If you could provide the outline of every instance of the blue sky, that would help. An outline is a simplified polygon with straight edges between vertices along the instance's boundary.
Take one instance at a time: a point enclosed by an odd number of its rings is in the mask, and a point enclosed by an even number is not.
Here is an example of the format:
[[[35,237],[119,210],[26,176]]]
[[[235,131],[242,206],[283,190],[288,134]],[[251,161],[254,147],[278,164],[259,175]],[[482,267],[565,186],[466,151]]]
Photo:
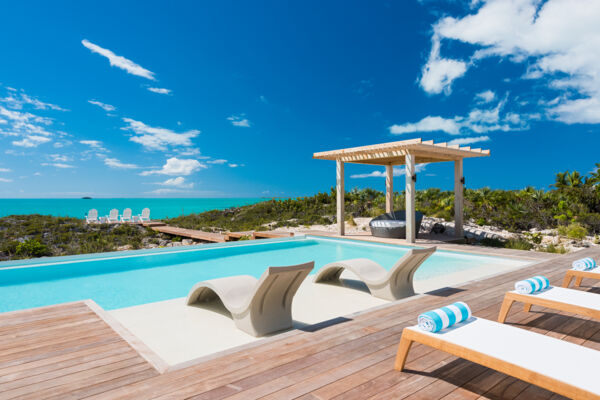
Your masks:
[[[335,179],[335,163],[312,159],[313,152],[419,137],[491,149],[491,157],[464,161],[467,187],[520,188],[529,185],[546,189],[558,170],[590,171],[598,161],[600,139],[600,2],[585,0],[576,3],[565,0],[375,1],[141,2],[5,2],[1,5],[0,80],[0,197],[159,197],[299,196],[329,190]],[[448,162],[423,166],[417,187],[451,188],[453,167]],[[347,165],[347,187],[383,187],[382,168]],[[405,184],[399,170],[396,186]]]

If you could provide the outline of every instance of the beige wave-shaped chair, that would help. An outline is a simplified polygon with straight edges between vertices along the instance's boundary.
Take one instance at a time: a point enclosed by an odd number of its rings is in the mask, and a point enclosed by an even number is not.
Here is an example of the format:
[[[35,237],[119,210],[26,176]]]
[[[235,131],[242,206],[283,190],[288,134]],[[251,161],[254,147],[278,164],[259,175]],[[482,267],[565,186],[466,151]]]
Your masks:
[[[362,281],[367,285],[372,295],[379,298],[392,301],[411,296],[415,294],[413,284],[413,276],[418,267],[432,254],[436,251],[436,246],[423,249],[411,249],[388,271],[383,267],[374,261],[364,258],[360,258],[334,262],[323,266],[317,273],[314,281],[318,283],[339,281],[341,273],[345,270],[351,271]]]
[[[220,301],[231,314],[232,318],[239,329],[254,336],[261,336],[292,327],[292,320],[291,309],[293,298],[302,282],[314,267],[314,261],[298,265],[277,267],[269,267],[259,279],[246,275],[229,277],[210,280],[197,283],[190,291],[187,298],[187,305],[202,305]]]

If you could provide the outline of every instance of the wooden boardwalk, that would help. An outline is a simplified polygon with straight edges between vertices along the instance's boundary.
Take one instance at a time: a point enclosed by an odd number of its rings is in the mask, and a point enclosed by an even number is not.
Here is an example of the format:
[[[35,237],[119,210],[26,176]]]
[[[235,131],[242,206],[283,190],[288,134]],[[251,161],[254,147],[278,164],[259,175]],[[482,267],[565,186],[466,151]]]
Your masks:
[[[169,226],[164,224],[156,225],[157,224],[149,226],[155,231],[172,235],[210,242],[221,243],[234,240],[238,240],[243,237],[248,237],[252,239],[267,238],[281,238],[294,236],[292,233],[282,232],[256,231],[239,232],[217,233],[208,232],[197,230]]]
[[[0,399],[15,398],[15,391],[28,389],[27,394],[34,398],[34,385],[42,385],[36,392],[37,398],[47,398],[53,395],[59,398],[126,399],[305,399],[480,399],[561,399],[557,395],[502,374],[421,345],[414,345],[408,357],[406,373],[392,370],[396,349],[403,327],[414,324],[419,312],[460,300],[466,301],[477,316],[496,320],[504,293],[512,288],[516,280],[542,273],[550,278],[553,285],[560,285],[565,270],[572,260],[584,256],[600,257],[600,249],[588,249],[577,253],[554,258],[533,266],[455,288],[447,288],[394,303],[360,314],[285,333],[246,346],[242,349],[158,373],[143,360],[126,350],[118,355],[108,355],[103,358],[88,360],[82,354],[77,362],[69,362],[71,353],[86,351],[80,341],[100,342],[104,336],[116,349],[118,341],[105,326],[92,329],[76,328],[89,333],[75,340],[67,327],[55,328],[63,334],[50,333],[56,324],[63,325],[76,322],[58,321],[72,316],[62,308],[37,316],[27,332],[28,339],[20,339],[21,331],[16,325],[29,324],[28,317],[13,312],[4,320],[0,314],[0,328],[3,351],[0,355]],[[520,307],[513,307],[506,323],[600,350],[600,322],[535,307],[528,314]],[[35,354],[49,352],[48,346],[59,346],[64,353],[52,355],[52,363],[45,357],[36,359],[27,352]],[[600,283],[584,280],[582,289],[600,293]],[[77,312],[93,320],[93,314],[79,306]],[[111,366],[121,362],[119,370]],[[28,363],[36,371],[30,373]],[[109,343],[93,344],[108,347]]]

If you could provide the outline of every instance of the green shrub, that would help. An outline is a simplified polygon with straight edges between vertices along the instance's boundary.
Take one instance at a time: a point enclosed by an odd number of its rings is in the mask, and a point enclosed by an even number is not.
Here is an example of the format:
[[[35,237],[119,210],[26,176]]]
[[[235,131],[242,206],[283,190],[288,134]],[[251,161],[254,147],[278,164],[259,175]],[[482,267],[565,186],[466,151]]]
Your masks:
[[[567,249],[563,246],[556,246],[556,245],[552,243],[546,246],[542,247],[541,247],[537,250],[550,253],[556,253],[563,254],[567,253]]]
[[[580,240],[585,238],[587,235],[587,229],[580,224],[575,222],[568,225],[565,230],[565,234],[568,238]]]
[[[20,257],[24,258],[39,257],[50,255],[48,247],[36,239],[29,239],[24,242],[20,243],[16,246],[15,254]]]
[[[521,250],[530,250],[534,247],[533,244],[523,238],[511,238],[505,243],[505,247],[507,248]]]

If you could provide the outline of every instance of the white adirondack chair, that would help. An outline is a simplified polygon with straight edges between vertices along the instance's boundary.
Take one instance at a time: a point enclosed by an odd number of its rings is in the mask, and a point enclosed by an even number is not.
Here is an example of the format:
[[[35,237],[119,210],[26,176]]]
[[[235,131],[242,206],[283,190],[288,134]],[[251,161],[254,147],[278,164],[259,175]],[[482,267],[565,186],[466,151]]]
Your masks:
[[[149,222],[150,220],[150,209],[148,208],[144,208],[142,211],[142,213],[138,215],[133,217],[134,218],[134,222],[138,222],[140,223],[145,222]]]
[[[97,223],[99,222],[98,215],[98,211],[95,209],[90,209],[88,212],[87,216],[85,217],[86,221],[86,223],[90,224],[93,223]]]
[[[108,223],[119,223],[119,211],[116,209],[111,209],[108,216],[105,217],[105,222]]]
[[[129,208],[127,208],[123,210],[123,214],[120,217],[120,222],[132,222],[132,210]]]

